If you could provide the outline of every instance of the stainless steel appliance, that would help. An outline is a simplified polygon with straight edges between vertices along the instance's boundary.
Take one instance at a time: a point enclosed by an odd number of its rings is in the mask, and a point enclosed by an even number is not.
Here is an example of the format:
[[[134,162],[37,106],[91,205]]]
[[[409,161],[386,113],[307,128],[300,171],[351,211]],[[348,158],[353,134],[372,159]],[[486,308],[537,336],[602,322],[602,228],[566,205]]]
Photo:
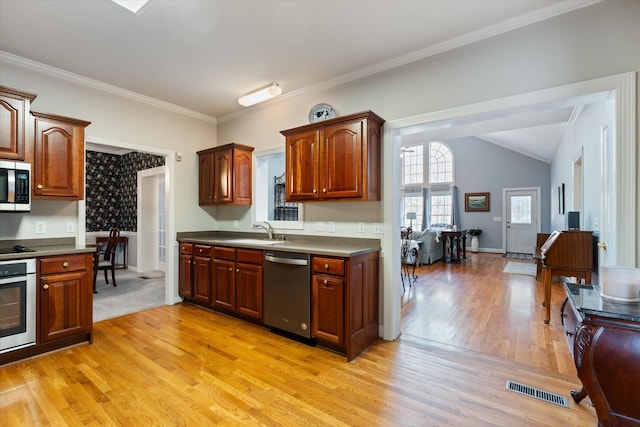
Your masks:
[[[0,261],[0,353],[3,353],[34,345],[36,340],[36,273],[36,264],[35,259],[24,259],[22,260]]]
[[[306,338],[311,338],[311,299],[310,254],[266,250],[265,254],[264,273],[264,321],[266,325],[281,330]]]
[[[31,210],[30,186],[31,165],[28,163],[0,160],[0,211],[7,212],[27,212]]]

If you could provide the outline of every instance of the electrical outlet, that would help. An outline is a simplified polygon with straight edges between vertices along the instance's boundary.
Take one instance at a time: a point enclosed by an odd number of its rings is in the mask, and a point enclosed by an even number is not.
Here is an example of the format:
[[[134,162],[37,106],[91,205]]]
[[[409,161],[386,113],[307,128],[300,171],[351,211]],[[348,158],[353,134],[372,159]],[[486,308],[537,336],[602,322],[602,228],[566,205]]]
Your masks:
[[[335,222],[331,221],[330,220],[327,224],[327,231],[332,233],[335,232]]]
[[[364,233],[365,231],[365,223],[363,222],[359,222],[358,225],[358,232],[360,233]]]
[[[47,229],[45,221],[36,221],[35,224],[35,233],[38,234],[46,234]]]
[[[316,231],[325,231],[325,223],[323,221],[320,221],[316,222]]]
[[[238,221],[237,220],[233,220],[232,226],[234,229],[238,229],[239,227]]]
[[[75,232],[75,222],[73,221],[67,221],[66,224],[66,231],[67,233],[71,233]]]
[[[373,232],[379,234],[383,234],[383,224],[381,223],[374,223],[373,230]]]

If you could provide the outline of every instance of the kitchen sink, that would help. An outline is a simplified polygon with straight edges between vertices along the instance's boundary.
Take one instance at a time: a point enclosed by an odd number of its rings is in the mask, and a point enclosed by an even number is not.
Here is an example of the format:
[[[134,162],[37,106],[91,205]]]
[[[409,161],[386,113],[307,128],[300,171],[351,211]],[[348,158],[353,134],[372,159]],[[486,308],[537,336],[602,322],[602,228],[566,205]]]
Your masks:
[[[229,239],[228,242],[231,243],[243,244],[262,245],[274,245],[283,243],[283,241],[277,240],[257,239],[245,238],[242,238],[238,239]]]

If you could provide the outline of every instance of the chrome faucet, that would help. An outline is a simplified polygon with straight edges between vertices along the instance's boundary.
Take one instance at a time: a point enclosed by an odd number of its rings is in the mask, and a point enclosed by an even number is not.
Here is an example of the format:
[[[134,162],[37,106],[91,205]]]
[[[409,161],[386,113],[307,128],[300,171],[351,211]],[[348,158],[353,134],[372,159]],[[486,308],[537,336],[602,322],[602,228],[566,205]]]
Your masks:
[[[262,228],[268,232],[268,239],[273,241],[274,237],[274,230],[270,223],[266,221],[263,221],[266,226],[258,223],[251,224],[251,228]]]

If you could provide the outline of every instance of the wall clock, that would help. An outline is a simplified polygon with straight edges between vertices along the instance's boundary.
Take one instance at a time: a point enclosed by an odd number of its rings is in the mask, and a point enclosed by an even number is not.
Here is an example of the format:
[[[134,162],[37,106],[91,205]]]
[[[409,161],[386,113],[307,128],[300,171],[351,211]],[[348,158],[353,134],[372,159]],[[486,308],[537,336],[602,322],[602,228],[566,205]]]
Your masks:
[[[313,106],[309,112],[309,122],[313,123],[329,119],[335,117],[335,112],[334,108],[330,105],[325,103],[320,103]]]

